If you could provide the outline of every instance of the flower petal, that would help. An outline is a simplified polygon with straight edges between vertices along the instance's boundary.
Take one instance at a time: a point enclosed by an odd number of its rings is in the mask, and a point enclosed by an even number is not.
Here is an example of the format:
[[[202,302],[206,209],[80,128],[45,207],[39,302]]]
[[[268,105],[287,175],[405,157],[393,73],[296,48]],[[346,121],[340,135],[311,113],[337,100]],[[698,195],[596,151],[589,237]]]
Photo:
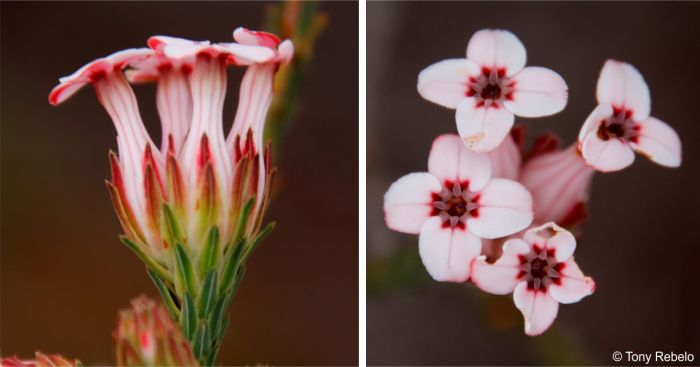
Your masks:
[[[649,117],[651,105],[649,89],[640,72],[633,66],[627,63],[611,59],[607,60],[601,71],[598,81],[597,88],[597,96],[599,104],[610,104],[619,108],[623,107],[632,110],[632,117],[637,121],[645,119]]]
[[[49,97],[49,102],[54,106],[60,104],[78,91],[84,86],[92,82],[93,76],[99,73],[105,73],[117,69],[121,70],[133,63],[149,58],[153,55],[153,51],[147,48],[124,49],[108,56],[93,61],[85,65],[69,76],[59,78],[60,84],[51,91]]]
[[[554,257],[559,262],[563,262],[571,258],[576,247],[576,239],[569,231],[559,226],[553,222],[549,222],[540,226],[530,229],[524,234],[523,239],[530,245],[536,244],[540,246],[544,246],[547,249],[554,250]]]
[[[678,134],[668,124],[653,117],[650,117],[638,123],[640,129],[638,132],[638,141],[631,144],[634,149],[647,156],[651,160],[659,164],[669,167],[679,167],[682,160],[681,143]]]
[[[634,153],[631,147],[626,143],[619,139],[615,139],[601,140],[596,131],[590,131],[581,144],[581,152],[583,157],[589,165],[602,172],[608,172],[620,170],[626,168],[634,162]]]
[[[564,267],[561,271],[562,275],[560,284],[551,283],[549,290],[553,298],[559,302],[565,304],[574,303],[580,301],[582,298],[591,294],[595,291],[595,283],[593,279],[584,275],[572,257],[564,263]]]
[[[469,191],[476,191],[482,189],[490,179],[491,173],[490,161],[488,155],[476,153],[467,149],[459,136],[452,134],[444,134],[435,139],[430,152],[428,164],[428,171],[434,175],[441,181],[462,182],[469,181]]]
[[[467,59],[471,60],[482,66],[491,68],[493,67],[506,69],[506,75],[510,76],[520,71],[525,66],[526,60],[526,51],[524,46],[521,42],[514,34],[509,31],[503,30],[491,30],[485,29],[475,33],[470,40],[467,49]]]
[[[513,137],[512,134],[508,134],[501,144],[494,150],[488,153],[489,158],[491,162],[491,176],[495,178],[504,178],[513,180],[517,180],[519,176],[522,162],[522,156],[520,150]]]
[[[443,226],[442,220],[438,217],[434,217],[426,221],[421,230],[419,240],[419,250],[422,261],[428,272],[436,281],[464,282],[469,278],[472,260],[478,256],[481,250],[481,243],[480,239],[464,229]]]
[[[514,291],[513,296],[515,305],[521,312],[525,319],[525,332],[527,335],[534,336],[541,334],[549,328],[557,316],[559,304],[548,292],[544,292],[528,289],[526,281],[518,284]]]
[[[613,109],[611,105],[607,104],[600,104],[595,108],[587,118],[584,123],[579,133],[578,139],[580,145],[584,139],[590,132],[597,131],[603,121],[609,118],[613,115]]]
[[[519,231],[531,224],[533,218],[532,197],[525,187],[514,181],[503,179],[492,179],[478,194],[479,196],[477,202],[479,206],[474,216],[467,218],[467,228],[479,237],[490,239],[506,236]]]
[[[479,66],[474,62],[464,59],[448,59],[436,63],[429,66],[421,71],[418,77],[417,89],[420,95],[427,100],[448,108],[455,109],[466,96],[468,89],[467,83],[469,82],[470,77],[479,75],[481,71]]]
[[[496,107],[496,105],[487,106],[473,98],[466,98],[461,102],[457,108],[456,114],[457,128],[460,135],[469,149],[482,153],[492,151],[498,147],[508,134],[513,125],[514,119],[514,114],[501,106]]]
[[[567,103],[568,95],[568,88],[565,82],[561,76],[555,72],[549,69],[541,67],[526,67],[514,76],[512,80],[515,82],[514,89],[512,93],[512,99],[504,101],[505,107],[516,115],[524,117],[536,117],[552,115],[563,110]]]
[[[509,239],[503,246],[503,253],[499,259],[493,264],[488,263],[485,256],[481,256],[473,261],[471,273],[471,279],[474,284],[481,289],[489,293],[502,295],[512,292],[518,284],[522,281],[519,277],[521,272],[519,256],[524,255],[530,252],[530,246],[524,241],[520,239]]]
[[[432,194],[441,192],[442,186],[436,177],[429,173],[412,173],[402,177],[392,184],[384,196],[384,204],[385,220],[388,227],[397,231],[414,234],[418,234],[426,220],[429,218],[433,210],[432,201]]]

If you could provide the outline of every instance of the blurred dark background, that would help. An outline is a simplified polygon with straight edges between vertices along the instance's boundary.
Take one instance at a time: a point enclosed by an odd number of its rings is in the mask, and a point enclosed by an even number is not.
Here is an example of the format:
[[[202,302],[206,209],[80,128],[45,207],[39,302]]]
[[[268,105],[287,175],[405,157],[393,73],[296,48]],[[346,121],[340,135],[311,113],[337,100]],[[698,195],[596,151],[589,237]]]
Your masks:
[[[2,2],[2,141],[1,354],[29,357],[36,350],[79,358],[87,364],[113,364],[112,335],[118,309],[128,307],[129,300],[143,293],[158,297],[139,260],[117,240],[121,230],[103,182],[108,176],[107,149],[117,149],[112,123],[89,88],[58,108],[50,107],[46,98],[59,77],[69,74],[87,62],[127,47],[144,47],[147,37],[157,34],[230,42],[233,29],[238,26],[261,29],[269,3],[190,2],[20,3]],[[328,27],[317,43],[311,74],[301,94],[301,112],[276,154],[280,174],[268,219],[278,221],[276,229],[251,257],[247,273],[230,309],[232,320],[218,360],[222,364],[348,365],[357,363],[357,242],[357,94],[357,4],[350,2],[322,3],[319,9],[329,16]],[[136,87],[142,114],[156,142],[161,141],[153,85]],[[224,121],[232,122],[242,70],[232,72]]]
[[[696,365],[700,356],[700,291],[697,261],[700,257],[697,228],[700,221],[700,121],[698,117],[698,98],[700,47],[700,2],[669,3],[585,3],[465,2],[419,3],[369,2],[367,6],[367,141],[367,233],[368,259],[367,364],[422,365],[495,364],[612,364],[611,354],[616,350],[652,353],[656,351],[693,352]],[[642,73],[651,89],[653,115],[673,125],[683,141],[683,163],[680,169],[665,169],[638,155],[634,166],[619,173],[595,175],[590,205],[591,218],[583,227],[583,236],[576,253],[577,263],[597,281],[597,292],[574,305],[562,305],[555,326],[538,338],[524,336],[523,321],[510,296],[490,296],[470,285],[441,284],[430,280],[418,258],[417,237],[391,232],[383,223],[382,196],[392,182],[408,172],[425,171],[430,144],[438,134],[456,131],[453,111],[423,100],[416,91],[417,73],[432,63],[449,58],[463,57],[471,35],[481,28],[505,28],[517,34],[528,51],[528,65],[549,67],[562,75],[570,88],[569,102],[563,113],[539,119],[515,119],[527,126],[529,138],[548,130],[559,134],[567,146],[575,141],[581,124],[596,105],[595,86],[600,69],[608,57],[632,62]]]

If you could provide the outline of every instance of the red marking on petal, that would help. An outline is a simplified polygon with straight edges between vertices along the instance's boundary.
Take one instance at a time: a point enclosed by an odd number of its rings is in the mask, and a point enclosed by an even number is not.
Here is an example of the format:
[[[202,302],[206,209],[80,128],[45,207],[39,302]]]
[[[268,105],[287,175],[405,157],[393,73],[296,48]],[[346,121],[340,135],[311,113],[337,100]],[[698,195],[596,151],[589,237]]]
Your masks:
[[[470,201],[474,203],[478,203],[480,199],[480,194],[477,194],[473,196],[470,200]]]
[[[498,76],[502,78],[503,77],[506,75],[506,68],[504,67],[500,68],[498,68],[497,71]]]
[[[169,71],[173,69],[173,67],[172,63],[168,62],[162,62],[157,66],[157,70],[161,73],[163,73]]]
[[[470,88],[472,87],[468,88],[465,94],[467,97],[471,97],[475,95],[476,95],[476,91],[472,88]]]
[[[542,251],[543,247],[542,247],[537,244],[532,244],[532,248],[535,253],[538,254]]]
[[[546,251],[547,255],[547,256],[552,257],[554,257],[555,253],[555,249],[548,248]]]
[[[559,272],[560,272],[566,267],[566,263],[562,262],[555,264],[554,269]]]
[[[491,73],[491,69],[488,67],[482,67],[482,74],[487,76]]]
[[[528,263],[528,262],[527,258],[523,255],[518,255],[518,258],[521,264],[523,264]]]
[[[479,208],[475,208],[469,212],[469,215],[474,218],[478,218],[480,214],[479,212]]]
[[[192,71],[192,66],[188,64],[182,64],[181,66],[181,70],[185,75],[189,75]]]
[[[94,83],[97,81],[104,79],[106,76],[106,71],[102,70],[97,70],[91,73],[90,72],[89,78],[92,83]]]
[[[560,277],[553,277],[555,278],[550,278],[554,284],[559,285],[561,285],[562,281],[562,278]]]
[[[527,276],[527,273],[521,270],[516,276],[516,279],[522,279],[526,274]],[[524,263],[523,260],[524,259],[521,259],[521,263]],[[521,254],[520,256],[522,256]]]

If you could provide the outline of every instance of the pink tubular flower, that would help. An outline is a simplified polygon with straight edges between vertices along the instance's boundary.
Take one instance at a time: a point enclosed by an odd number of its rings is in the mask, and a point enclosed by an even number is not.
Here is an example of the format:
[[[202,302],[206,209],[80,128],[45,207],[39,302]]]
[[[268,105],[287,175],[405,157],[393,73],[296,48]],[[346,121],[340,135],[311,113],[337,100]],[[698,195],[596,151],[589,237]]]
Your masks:
[[[242,233],[247,239],[259,230],[272,176],[268,151],[262,145],[263,123],[272,94],[273,75],[282,63],[290,60],[293,48],[288,40],[277,49],[280,40],[265,33],[247,31],[249,35],[243,42],[215,44],[162,36],[151,37],[148,42],[150,49],[125,50],[92,62],[65,79],[50,94],[49,101],[56,106],[88,83],[94,86],[100,101],[112,118],[117,129],[119,157],[110,153],[113,179],[108,185],[118,215],[127,237],[160,266],[170,270],[173,266],[172,248],[177,241],[190,249],[192,258],[197,258],[212,228],[218,228],[222,244],[220,251],[230,244],[244,205],[252,199],[256,204]],[[127,77],[134,82],[157,81],[157,103],[162,125],[163,137],[159,150],[148,136],[138,111],[136,99],[124,73],[127,67]],[[241,88],[241,104],[231,134],[224,135],[222,116],[227,83],[226,72],[227,65],[248,66],[247,79],[255,79],[254,83],[244,82]],[[227,145],[227,139],[236,142],[237,146]],[[163,212],[164,204],[171,211]]]
[[[557,315],[559,303],[574,303],[595,292],[595,283],[591,278],[584,275],[574,260],[573,255],[576,245],[574,235],[550,221],[542,226],[528,230],[522,239],[511,239],[505,243],[502,256],[493,264],[489,264],[484,256],[475,259],[472,265],[471,279],[481,289],[487,292],[501,295],[513,292],[514,304],[523,313],[525,320],[525,334],[533,336],[541,334],[550,327]]]
[[[438,281],[462,282],[469,278],[471,261],[481,253],[481,238],[494,238],[506,236],[526,228],[532,222],[532,201],[530,195],[522,185],[508,179],[491,179],[491,170],[488,155],[473,152],[466,148],[458,136],[448,134],[440,136],[434,141],[429,157],[428,172],[407,174],[391,185],[384,197],[385,219],[388,227],[397,231],[413,234],[420,234],[419,247],[421,258],[431,276]]]
[[[678,167],[681,163],[681,142],[676,132],[667,124],[650,116],[651,101],[648,87],[642,76],[634,66],[620,61],[608,60],[601,71],[597,86],[597,97],[599,104],[586,120],[579,133],[579,147],[586,162],[598,170],[605,172],[621,170],[632,164],[634,160],[634,151],[644,154],[658,164],[669,167]]]
[[[504,139],[512,127],[515,115],[526,117],[537,117],[551,115],[560,111],[566,106],[568,95],[568,88],[562,77],[552,70],[540,67],[525,67],[526,53],[524,46],[513,33],[503,30],[481,30],[474,34],[467,45],[466,59],[448,59],[429,66],[420,73],[418,79],[418,91],[423,98],[448,108],[455,109],[457,126],[460,135],[469,148],[478,152],[486,152],[495,149]]]

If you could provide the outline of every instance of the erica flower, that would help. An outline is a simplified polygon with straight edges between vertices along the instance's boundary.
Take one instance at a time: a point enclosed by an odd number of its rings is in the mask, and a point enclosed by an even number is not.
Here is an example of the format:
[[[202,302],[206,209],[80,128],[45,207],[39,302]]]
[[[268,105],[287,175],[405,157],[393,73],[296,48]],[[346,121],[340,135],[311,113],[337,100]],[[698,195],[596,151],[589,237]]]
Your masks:
[[[675,131],[667,124],[650,116],[651,101],[648,87],[639,71],[630,64],[614,60],[607,60],[598,79],[597,90],[598,105],[586,120],[579,134],[579,147],[586,162],[598,170],[605,172],[620,170],[632,164],[634,160],[634,150],[645,155],[658,164],[670,167],[678,167],[681,163],[681,142]]]
[[[466,59],[448,59],[429,66],[420,73],[418,79],[418,91],[423,98],[448,108],[456,109],[456,121],[459,134],[469,148],[479,152],[486,152],[495,149],[504,139],[513,125],[515,115],[523,117],[537,117],[551,115],[560,111],[565,107],[568,95],[568,88],[562,77],[552,70],[540,67],[526,67],[526,51],[519,39],[509,31],[501,30],[481,30],[474,34],[467,45]]]
[[[495,238],[509,235],[527,227],[532,222],[532,203],[530,195],[522,185],[508,179],[491,179],[489,156],[469,151],[457,135],[442,135],[434,141],[428,161],[428,172],[408,174],[391,185],[384,198],[385,219],[388,227],[397,231],[413,234],[420,234],[419,247],[421,258],[429,273],[435,280],[462,282],[469,277],[471,260],[481,253],[481,238]]]
[[[514,302],[525,318],[525,332],[529,335],[538,335],[548,329],[556,317],[560,303],[575,303],[594,292],[595,284],[591,277],[585,277],[574,260],[573,255],[577,242],[571,233],[553,223],[549,222],[541,226],[528,230],[522,239],[510,239],[504,244],[502,256],[493,264],[486,263],[485,255],[475,259],[472,266],[471,280],[482,290],[495,294],[507,294],[513,292]]]
[[[214,333],[212,327],[227,323],[227,307],[244,270],[245,259],[272,227],[260,228],[271,185],[273,171],[270,165],[270,152],[262,143],[265,117],[271,101],[274,75],[282,64],[290,60],[294,49],[290,41],[281,42],[275,35],[239,28],[234,33],[235,42],[223,43],[200,42],[164,36],[151,37],[148,41],[149,48],[122,51],[88,64],[62,81],[50,94],[49,101],[54,105],[62,102],[84,85],[93,84],[100,101],[112,119],[117,130],[118,157],[111,153],[112,181],[107,183],[117,213],[125,233],[122,239],[146,264],[170,312],[181,323],[185,337],[192,340],[207,332],[209,340],[201,349],[195,349],[195,356],[201,363],[212,363],[225,327]],[[160,149],[151,141],[139,114],[136,100],[124,70],[132,82],[154,81],[158,82],[157,101],[163,134]],[[229,65],[248,66],[241,85],[237,114],[231,131],[226,135],[223,128],[223,109],[227,83],[226,69]]]
[[[189,344],[180,331],[177,325],[170,317],[167,310],[163,306],[144,296],[132,300],[132,308],[120,312],[115,333],[117,365],[122,366],[194,366],[198,365]]]

